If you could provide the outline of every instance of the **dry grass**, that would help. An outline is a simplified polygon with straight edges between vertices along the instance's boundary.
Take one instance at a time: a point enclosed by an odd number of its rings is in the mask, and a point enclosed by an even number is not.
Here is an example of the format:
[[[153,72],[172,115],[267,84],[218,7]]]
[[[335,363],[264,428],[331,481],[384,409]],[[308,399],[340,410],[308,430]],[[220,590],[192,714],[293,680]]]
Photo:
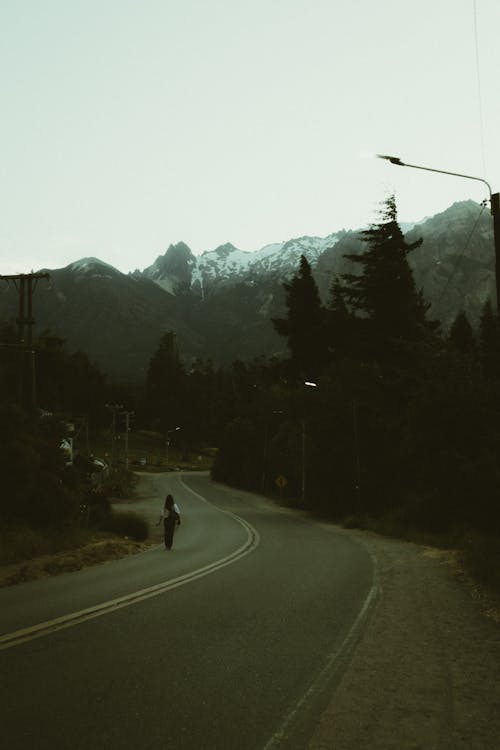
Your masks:
[[[85,567],[118,559],[133,553],[141,552],[151,546],[152,542],[137,542],[129,539],[111,538],[105,539],[99,538],[79,548],[56,554],[38,556],[32,559],[6,565],[0,567],[0,587],[6,586],[68,572],[76,571]]]

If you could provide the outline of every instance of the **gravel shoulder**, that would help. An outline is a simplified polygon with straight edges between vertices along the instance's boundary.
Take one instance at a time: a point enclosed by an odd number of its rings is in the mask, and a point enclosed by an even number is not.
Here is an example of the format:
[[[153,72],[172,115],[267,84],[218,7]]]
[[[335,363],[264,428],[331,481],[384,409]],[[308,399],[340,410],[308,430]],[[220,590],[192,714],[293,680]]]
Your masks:
[[[498,613],[467,579],[452,553],[355,531],[348,533],[367,547],[377,562],[381,595],[374,615],[307,749],[315,750],[500,750],[500,620]]]

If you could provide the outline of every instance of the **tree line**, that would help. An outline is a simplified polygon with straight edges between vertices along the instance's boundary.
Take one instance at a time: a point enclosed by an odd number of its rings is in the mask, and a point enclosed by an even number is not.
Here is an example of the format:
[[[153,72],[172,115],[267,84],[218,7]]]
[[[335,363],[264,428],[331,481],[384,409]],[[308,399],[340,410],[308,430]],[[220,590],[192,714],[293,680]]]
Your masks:
[[[407,244],[398,223],[394,196],[385,201],[379,221],[363,232],[364,253],[347,257],[359,266],[359,272],[333,278],[328,299],[323,305],[307,259],[302,256],[297,274],[284,285],[286,315],[271,322],[287,342],[289,357],[284,361],[247,367],[247,398],[240,401],[241,408],[224,429],[213,477],[251,489],[280,492],[296,499],[305,507],[338,519],[356,515],[387,516],[413,528],[440,532],[456,528],[475,529],[490,533],[500,532],[500,479],[498,460],[500,445],[500,348],[498,320],[489,301],[485,304],[479,330],[475,335],[464,313],[459,313],[449,332],[442,333],[439,322],[431,319],[422,291],[416,289],[407,256],[421,243]]]
[[[46,331],[37,339],[37,401],[46,414],[19,407],[19,355],[12,327],[3,327],[0,364],[0,424],[4,448],[0,456],[3,487],[0,517],[10,522],[68,523],[77,516],[83,493],[58,446],[65,418],[84,413],[93,433],[109,428],[110,414],[105,404],[118,403],[134,413],[134,429],[147,428],[163,435],[181,425],[178,438],[186,452],[217,448],[212,477],[235,486],[278,496],[331,518],[388,516],[421,530],[444,531],[458,527],[496,533],[500,531],[499,475],[500,335],[497,315],[486,301],[478,331],[473,331],[464,313],[460,313],[447,333],[431,317],[422,290],[417,290],[407,257],[420,243],[407,244],[398,223],[395,198],[390,196],[382,206],[379,220],[362,233],[364,252],[348,256],[359,272],[333,277],[328,298],[322,302],[308,259],[302,257],[295,276],[283,285],[284,315],[269,322],[287,343],[287,356],[234,363],[223,369],[208,359],[185,365],[178,351],[175,332],[165,331],[151,359],[144,387],[112,386],[83,353],[68,354],[64,342]]]

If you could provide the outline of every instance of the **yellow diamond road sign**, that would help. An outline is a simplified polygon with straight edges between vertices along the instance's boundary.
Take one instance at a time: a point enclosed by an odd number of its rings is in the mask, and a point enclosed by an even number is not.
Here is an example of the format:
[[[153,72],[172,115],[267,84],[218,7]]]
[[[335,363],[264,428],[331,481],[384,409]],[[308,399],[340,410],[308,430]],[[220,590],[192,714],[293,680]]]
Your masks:
[[[275,482],[277,486],[281,489],[285,487],[287,483],[287,479],[283,475],[279,475],[276,479]]]

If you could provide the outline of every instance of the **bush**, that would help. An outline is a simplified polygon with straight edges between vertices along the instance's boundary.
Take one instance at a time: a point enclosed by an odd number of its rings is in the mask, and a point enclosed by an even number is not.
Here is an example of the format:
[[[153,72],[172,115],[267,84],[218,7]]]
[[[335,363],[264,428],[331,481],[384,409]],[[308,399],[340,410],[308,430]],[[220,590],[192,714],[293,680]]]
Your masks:
[[[143,517],[136,513],[132,512],[122,512],[118,513],[112,512],[105,520],[102,526],[103,530],[113,533],[120,536],[125,536],[138,541],[143,541],[148,538],[149,532],[149,527],[147,522]]]
[[[88,533],[80,528],[69,527],[63,530],[57,529],[46,529],[39,531],[27,527],[11,526],[0,532],[0,565],[9,564],[31,559],[37,556],[55,554],[59,552],[74,549],[88,542]]]
[[[468,570],[479,583],[493,591],[498,595],[500,594],[500,539],[479,534],[469,535],[462,549],[462,555]]]
[[[44,547],[42,535],[40,533],[28,528],[15,527],[7,530],[0,535],[0,564],[6,564],[29,559],[40,553],[40,550]]]
[[[96,528],[101,528],[111,513],[111,504],[109,499],[105,493],[99,488],[90,488],[86,493],[82,499],[82,503],[80,509],[80,523],[92,526]]]
[[[103,487],[105,494],[122,499],[130,497],[132,495],[138,480],[137,476],[132,472],[124,469],[120,469],[113,472],[105,481]]]

